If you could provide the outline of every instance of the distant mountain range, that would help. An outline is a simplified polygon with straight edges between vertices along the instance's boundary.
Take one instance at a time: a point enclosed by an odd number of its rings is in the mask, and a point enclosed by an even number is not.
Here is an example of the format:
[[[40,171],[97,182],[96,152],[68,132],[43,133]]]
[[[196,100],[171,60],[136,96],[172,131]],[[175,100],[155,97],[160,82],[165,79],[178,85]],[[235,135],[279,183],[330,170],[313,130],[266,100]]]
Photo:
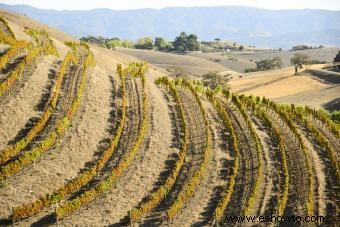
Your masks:
[[[48,25],[59,29],[76,37],[91,35],[107,37],[116,37],[134,40],[146,36],[154,37],[159,36],[171,40],[181,32],[194,33],[202,40],[211,40],[218,38],[237,41],[237,42],[260,47],[287,48],[299,44],[340,46],[340,11],[318,10],[269,10],[256,8],[236,6],[206,7],[179,7],[159,9],[145,9],[116,11],[111,9],[77,10],[50,10],[34,8],[26,5],[10,5],[0,4],[0,8],[24,14]]]

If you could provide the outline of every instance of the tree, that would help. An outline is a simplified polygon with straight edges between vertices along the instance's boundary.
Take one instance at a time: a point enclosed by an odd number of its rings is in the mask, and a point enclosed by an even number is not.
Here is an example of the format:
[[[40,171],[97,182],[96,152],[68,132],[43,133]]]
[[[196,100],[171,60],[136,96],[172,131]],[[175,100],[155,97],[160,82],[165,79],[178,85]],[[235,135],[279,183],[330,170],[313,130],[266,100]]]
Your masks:
[[[240,46],[239,47],[239,51],[240,51],[244,50],[244,46],[242,45]]]
[[[122,40],[121,42],[121,46],[125,48],[132,48],[133,47],[133,43],[131,41],[127,40]]]
[[[257,67],[257,71],[263,71],[272,69],[272,60],[270,59],[264,59],[256,62]]]
[[[264,59],[257,62],[256,61],[257,66],[256,71],[263,71],[267,70],[278,69],[282,67],[283,63],[282,64],[282,59],[279,57],[275,57],[272,59]]]
[[[182,32],[179,36],[175,38],[174,45],[175,50],[177,51],[181,51],[183,52],[187,50],[187,39],[188,37],[186,33],[184,32]]]
[[[83,41],[99,45],[99,46],[104,47],[110,49],[117,47],[131,48],[133,47],[133,43],[131,41],[127,40],[121,40],[118,38],[111,38],[109,39],[101,37],[102,36],[97,37],[91,36],[86,36],[88,37],[83,37],[79,40]]]
[[[99,36],[100,37],[91,36],[87,36],[85,37],[81,37],[80,40],[82,41],[91,43],[99,45],[105,46],[105,39]]]
[[[187,50],[191,51],[195,51],[199,50],[199,46],[198,37],[196,35],[192,34],[190,34],[187,39]]]
[[[163,38],[159,37],[156,37],[155,39],[155,43],[154,45],[157,50],[162,51],[169,51],[171,48],[171,44]]]
[[[243,71],[246,73],[254,72],[258,71],[257,68],[247,68]]]
[[[295,75],[297,74],[298,70],[303,68],[303,65],[307,64],[309,62],[309,58],[308,56],[304,54],[296,53],[290,60],[291,64],[294,65],[295,69]]]
[[[256,68],[249,68],[245,69],[245,73],[260,71],[264,71],[269,70],[282,68],[283,63],[281,58],[277,56],[272,59],[264,59],[256,62]]]
[[[113,49],[111,48],[117,47],[121,47],[122,45],[122,43],[120,39],[118,38],[112,38],[114,39],[107,40],[105,43],[106,48]]]
[[[135,45],[135,48],[140,49],[146,49],[150,50],[153,49],[153,39],[149,37],[146,37],[139,39]]]
[[[281,58],[277,56],[278,57],[274,57],[272,60],[272,69],[278,69],[282,68],[283,63]]]
[[[214,89],[218,87],[226,87],[227,85],[228,79],[224,77],[216,72],[208,72],[202,76],[202,82],[205,87],[210,87],[208,88]]]
[[[199,44],[197,35],[191,34],[189,36],[184,32],[183,32],[177,37],[176,37],[174,42],[173,42],[175,50],[178,51],[184,52],[185,51],[194,51],[199,50]]]

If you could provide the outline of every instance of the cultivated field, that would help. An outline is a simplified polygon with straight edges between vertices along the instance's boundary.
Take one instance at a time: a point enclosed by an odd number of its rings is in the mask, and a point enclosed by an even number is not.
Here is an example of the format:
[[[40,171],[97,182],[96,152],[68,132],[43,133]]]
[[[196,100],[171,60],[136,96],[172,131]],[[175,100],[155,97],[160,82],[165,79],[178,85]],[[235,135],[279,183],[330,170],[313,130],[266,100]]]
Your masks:
[[[293,55],[297,53],[301,53],[306,55],[310,57],[310,59],[329,62],[332,62],[339,50],[339,48],[333,47],[327,47],[329,48],[312,49],[308,50],[294,51],[284,51],[262,52],[243,52],[237,53],[235,52],[230,54],[230,56],[238,59],[242,59],[255,62],[260,60],[267,59],[267,58],[271,59],[277,56],[281,58],[283,62],[283,66],[286,67],[290,66],[290,59]]]
[[[200,76],[209,71],[228,71],[232,74],[237,73],[243,74],[245,69],[250,68],[256,68],[256,62],[265,59],[271,59],[278,56],[282,59],[283,67],[290,67],[290,58],[297,53],[301,53],[310,57],[310,59],[329,62],[332,62],[335,56],[338,52],[340,48],[327,47],[329,48],[325,48],[297,51],[265,51],[261,52],[249,51],[241,52],[219,53],[208,53],[192,52],[181,55],[177,54],[143,50],[129,49],[119,48],[118,51],[132,55],[140,59],[151,63],[161,68],[167,69],[171,72],[177,72],[186,75]]]
[[[208,61],[214,62],[225,67],[230,71],[232,71],[228,73],[234,74],[235,72],[240,73],[244,73],[244,70],[248,68],[256,68],[256,66],[255,62],[251,61],[250,60],[245,58],[235,57],[234,56],[230,54],[212,53],[189,53],[188,55],[203,59],[210,60]]]
[[[280,105],[272,99],[288,102],[299,96],[306,102],[309,93],[321,90],[333,90],[326,98],[339,98],[338,83],[307,74],[292,76],[292,68],[269,72],[264,75],[253,74],[247,78],[234,77],[231,82],[231,89],[214,90],[203,88],[200,82],[183,79],[173,79],[163,75],[167,72],[158,68],[165,62],[172,61],[193,72],[224,71],[229,69],[210,61],[190,56],[176,56],[169,60],[167,54],[129,50],[114,51],[82,43],[62,33],[42,25],[26,17],[1,11],[0,40],[3,44],[0,60],[0,226],[242,226],[277,226],[277,223],[245,223],[229,222],[228,217],[236,215],[277,215],[324,216],[323,223],[294,223],[289,226],[338,226],[339,220],[340,143],[338,126],[322,113],[308,106]],[[140,57],[143,61],[150,60],[152,64],[142,62],[135,57]],[[268,97],[261,98],[249,94]]]
[[[203,58],[199,58],[195,56],[190,56],[170,53],[158,52],[159,51],[139,50],[133,49],[117,48],[117,51],[131,55],[143,61],[147,61],[153,65],[166,70],[167,74],[178,75],[185,75],[193,77],[200,77],[201,75],[210,71],[217,71],[219,72],[229,70],[224,66]]]

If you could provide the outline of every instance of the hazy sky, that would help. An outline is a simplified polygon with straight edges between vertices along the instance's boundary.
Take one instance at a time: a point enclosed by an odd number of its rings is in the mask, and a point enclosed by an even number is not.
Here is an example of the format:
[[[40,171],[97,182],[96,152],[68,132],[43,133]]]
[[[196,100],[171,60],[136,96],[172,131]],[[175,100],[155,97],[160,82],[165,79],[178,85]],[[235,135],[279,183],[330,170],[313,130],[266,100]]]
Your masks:
[[[162,8],[170,6],[205,6],[228,5],[240,5],[271,9],[302,9],[306,8],[317,9],[325,9],[340,10],[340,0],[285,0],[281,1],[275,0],[76,0],[12,0],[0,0],[1,3],[12,4],[25,4],[40,8],[53,9],[87,9],[100,8],[123,9],[152,8]]]

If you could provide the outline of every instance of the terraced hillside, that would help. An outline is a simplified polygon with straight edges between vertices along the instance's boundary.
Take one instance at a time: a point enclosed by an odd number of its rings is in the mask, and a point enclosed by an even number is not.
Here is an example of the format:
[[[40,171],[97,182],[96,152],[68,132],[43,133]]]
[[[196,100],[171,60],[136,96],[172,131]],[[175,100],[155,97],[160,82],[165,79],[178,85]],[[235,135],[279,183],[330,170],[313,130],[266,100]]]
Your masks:
[[[67,41],[67,36],[29,20],[32,26],[27,26],[23,16],[6,13],[0,21],[0,39],[4,47],[0,56],[1,71],[0,92],[0,226],[248,226],[335,226],[339,225],[340,156],[339,127],[321,112],[308,106],[282,105],[267,98],[235,93],[226,88],[212,90],[203,86],[201,82],[163,76],[157,68],[125,54],[93,46],[73,40]],[[250,216],[290,216],[312,217],[313,223],[299,222],[283,223],[250,221],[242,223],[229,218],[245,215]]]

